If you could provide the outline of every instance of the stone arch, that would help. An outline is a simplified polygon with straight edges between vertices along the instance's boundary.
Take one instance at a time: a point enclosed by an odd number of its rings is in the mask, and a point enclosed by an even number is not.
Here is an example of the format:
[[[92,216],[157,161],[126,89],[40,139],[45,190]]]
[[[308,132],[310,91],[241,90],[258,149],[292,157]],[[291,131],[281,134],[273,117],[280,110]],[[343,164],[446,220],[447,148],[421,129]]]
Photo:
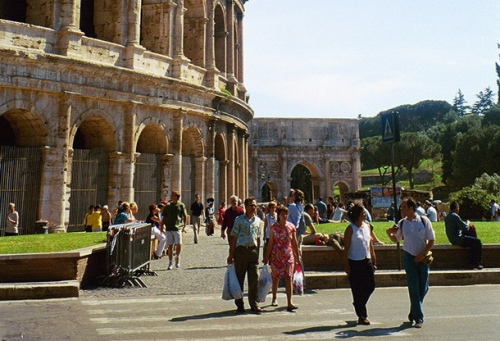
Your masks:
[[[49,133],[47,128],[42,120],[42,116],[31,102],[24,100],[13,100],[6,103],[0,107],[0,139],[0,145],[7,145],[24,147],[43,146],[48,144],[47,138]]]
[[[197,187],[200,187],[201,179],[204,177],[203,166],[202,162],[198,162],[204,155],[204,143],[200,129],[193,126],[190,126],[183,131],[182,136],[182,167],[181,184],[182,192],[181,196],[184,203],[191,203],[194,199],[194,195]]]
[[[139,126],[136,132],[136,151],[140,153],[160,154],[164,154],[168,153],[168,138],[166,135],[165,130],[157,121],[153,116],[149,118],[144,120]]]
[[[142,123],[138,129],[137,136],[136,152],[138,153],[135,162],[133,181],[134,195],[134,199],[140,209],[137,218],[145,221],[148,213],[147,208],[149,204],[157,202],[162,196],[163,183],[165,182],[165,178],[163,166],[163,158],[167,151],[167,139],[164,132],[164,129],[155,123],[146,124],[147,121],[151,122],[153,120],[149,119]]]
[[[0,15],[0,19],[2,19],[20,22],[26,22],[27,4],[27,0],[19,0],[15,1],[9,0],[0,0],[0,7],[1,8]]]
[[[117,150],[116,129],[111,122],[114,122],[113,118],[108,115],[105,111],[98,109],[91,109],[81,114],[75,122],[70,133],[70,145],[72,145],[74,149],[100,149],[108,151],[112,151]]]
[[[291,167],[290,176],[290,188],[298,188],[304,192],[305,201],[310,202],[314,202],[314,198],[319,195],[319,171],[317,167],[313,164],[309,162],[298,162]]]
[[[214,41],[215,63],[216,67],[220,72],[224,73],[227,71],[226,56],[227,33],[226,24],[226,17],[223,8],[219,2],[215,7],[214,16],[215,25],[214,30]]]
[[[185,0],[184,5],[185,9],[184,18],[184,55],[191,60],[193,64],[201,67],[205,67],[205,46],[207,18],[205,0]]]
[[[344,181],[336,181],[333,185],[332,191],[332,195],[334,199],[343,203],[346,204],[346,193],[350,193],[350,188],[348,183]]]

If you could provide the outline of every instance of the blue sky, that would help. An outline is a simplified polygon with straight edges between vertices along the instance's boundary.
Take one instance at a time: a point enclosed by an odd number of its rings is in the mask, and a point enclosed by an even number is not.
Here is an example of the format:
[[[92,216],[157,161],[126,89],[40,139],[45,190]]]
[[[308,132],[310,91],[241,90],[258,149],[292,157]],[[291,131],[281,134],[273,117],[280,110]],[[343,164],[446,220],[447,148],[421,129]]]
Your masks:
[[[245,85],[250,96],[250,104],[255,112],[255,117],[305,117],[340,118],[373,117],[381,111],[405,104],[413,104],[423,100],[447,100],[450,104],[460,88],[470,106],[476,101],[476,94],[489,87],[497,94],[495,62],[500,62],[498,44],[500,40],[500,0],[320,0],[248,0],[245,6],[244,29]]]

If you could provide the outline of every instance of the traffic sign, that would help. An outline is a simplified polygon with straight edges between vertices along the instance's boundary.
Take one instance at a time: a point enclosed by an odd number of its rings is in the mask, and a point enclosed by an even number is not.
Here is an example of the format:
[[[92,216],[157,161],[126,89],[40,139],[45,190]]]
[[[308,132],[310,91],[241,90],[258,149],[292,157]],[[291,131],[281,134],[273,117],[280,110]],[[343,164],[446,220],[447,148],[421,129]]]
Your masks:
[[[382,132],[382,142],[386,143],[387,142],[398,142],[400,141],[399,112],[390,112],[392,113],[381,114]]]

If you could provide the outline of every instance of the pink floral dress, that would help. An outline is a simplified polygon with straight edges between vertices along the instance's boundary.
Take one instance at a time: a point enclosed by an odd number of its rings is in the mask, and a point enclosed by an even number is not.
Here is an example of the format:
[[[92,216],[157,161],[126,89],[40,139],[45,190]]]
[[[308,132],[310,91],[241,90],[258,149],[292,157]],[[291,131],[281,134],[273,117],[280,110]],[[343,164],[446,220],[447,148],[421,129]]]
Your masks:
[[[278,222],[277,222],[271,226],[271,229],[274,233],[273,247],[271,252],[269,261],[272,271],[272,276],[278,278],[290,277],[293,276],[294,268],[294,258],[292,246],[292,236],[297,232],[294,226],[291,222],[286,222],[285,229],[281,228]]]

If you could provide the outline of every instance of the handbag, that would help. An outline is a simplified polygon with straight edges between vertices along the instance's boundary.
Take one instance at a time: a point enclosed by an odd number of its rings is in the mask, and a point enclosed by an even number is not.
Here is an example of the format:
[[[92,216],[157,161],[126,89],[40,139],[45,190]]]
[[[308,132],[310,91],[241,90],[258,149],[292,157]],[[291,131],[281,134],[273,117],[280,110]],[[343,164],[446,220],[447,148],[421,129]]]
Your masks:
[[[234,266],[232,264],[228,264],[224,279],[224,283],[223,287],[222,298],[224,300],[239,299],[243,298],[243,293],[239,284],[236,274]]]
[[[270,289],[271,289],[272,283],[272,278],[267,265],[264,265],[261,270],[258,281],[258,296],[257,301],[261,303],[265,302],[267,294],[268,294]]]
[[[434,259],[432,251],[428,251],[426,255],[422,261],[425,265],[430,266],[432,263]]]

